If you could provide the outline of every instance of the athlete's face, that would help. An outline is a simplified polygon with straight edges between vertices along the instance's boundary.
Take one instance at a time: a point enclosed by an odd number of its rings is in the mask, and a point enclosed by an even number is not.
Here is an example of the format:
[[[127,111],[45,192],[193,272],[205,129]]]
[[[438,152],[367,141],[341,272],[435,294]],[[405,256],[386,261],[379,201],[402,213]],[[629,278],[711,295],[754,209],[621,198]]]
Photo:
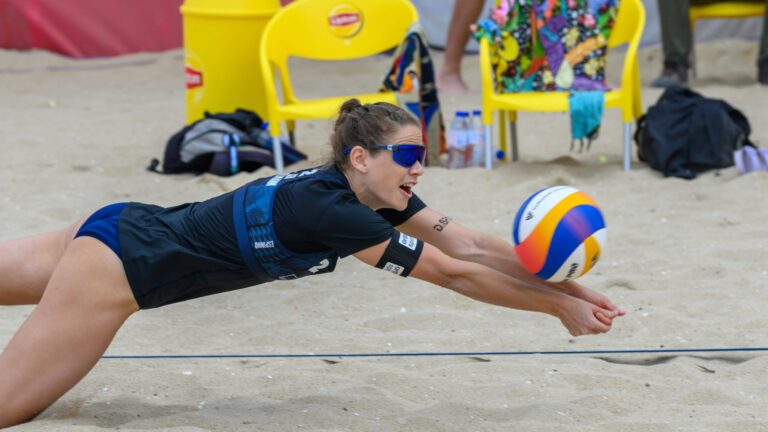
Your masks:
[[[393,152],[388,150],[381,150],[370,158],[371,164],[367,179],[368,189],[378,202],[376,207],[385,208],[392,208],[398,210],[404,210],[407,206],[408,201],[412,195],[412,189],[416,186],[418,179],[423,173],[423,164],[418,160],[410,167],[406,167],[396,162],[393,158]],[[423,144],[423,137],[419,127],[408,125],[400,128],[385,144]]]

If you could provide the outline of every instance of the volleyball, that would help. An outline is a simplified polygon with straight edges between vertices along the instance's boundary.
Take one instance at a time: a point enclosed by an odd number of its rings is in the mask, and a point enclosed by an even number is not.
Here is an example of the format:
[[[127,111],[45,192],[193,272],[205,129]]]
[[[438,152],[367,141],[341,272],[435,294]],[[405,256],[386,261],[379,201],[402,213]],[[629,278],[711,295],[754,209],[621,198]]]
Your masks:
[[[522,205],[517,212],[512,229],[512,238],[519,261],[528,272],[550,282],[560,282],[580,277],[590,271],[598,261],[606,244],[606,228],[603,216],[595,201],[585,193],[569,186],[553,186],[539,191],[529,197]]]

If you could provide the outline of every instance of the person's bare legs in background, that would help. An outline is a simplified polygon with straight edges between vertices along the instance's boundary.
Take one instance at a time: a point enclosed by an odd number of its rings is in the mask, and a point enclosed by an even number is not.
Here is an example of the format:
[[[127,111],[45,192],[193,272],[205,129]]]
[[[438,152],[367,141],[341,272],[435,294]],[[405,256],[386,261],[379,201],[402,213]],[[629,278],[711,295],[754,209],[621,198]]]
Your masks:
[[[446,41],[444,62],[437,79],[437,86],[440,91],[455,92],[468,92],[469,88],[463,80],[461,73],[461,65],[465,47],[470,37],[470,30],[469,26],[478,20],[484,4],[484,0],[455,0],[450,23],[448,29]]]

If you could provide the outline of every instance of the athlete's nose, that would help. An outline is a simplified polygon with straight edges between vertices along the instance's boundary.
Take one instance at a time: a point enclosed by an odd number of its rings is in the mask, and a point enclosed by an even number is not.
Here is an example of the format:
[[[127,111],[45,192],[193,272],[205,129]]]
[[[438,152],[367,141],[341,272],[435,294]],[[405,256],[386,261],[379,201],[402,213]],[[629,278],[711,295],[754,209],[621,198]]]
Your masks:
[[[417,176],[421,176],[422,175],[424,171],[423,166],[419,160],[415,164],[410,167],[408,173],[411,175]]]

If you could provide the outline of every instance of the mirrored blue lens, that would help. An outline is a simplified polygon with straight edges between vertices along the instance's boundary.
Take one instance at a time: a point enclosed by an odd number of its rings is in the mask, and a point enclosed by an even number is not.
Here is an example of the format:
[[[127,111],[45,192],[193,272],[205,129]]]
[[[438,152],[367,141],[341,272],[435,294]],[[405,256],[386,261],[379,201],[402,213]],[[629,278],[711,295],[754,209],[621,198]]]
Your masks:
[[[406,168],[411,168],[417,161],[424,165],[426,154],[426,149],[424,146],[414,145],[399,145],[393,152],[393,160],[400,165]]]

